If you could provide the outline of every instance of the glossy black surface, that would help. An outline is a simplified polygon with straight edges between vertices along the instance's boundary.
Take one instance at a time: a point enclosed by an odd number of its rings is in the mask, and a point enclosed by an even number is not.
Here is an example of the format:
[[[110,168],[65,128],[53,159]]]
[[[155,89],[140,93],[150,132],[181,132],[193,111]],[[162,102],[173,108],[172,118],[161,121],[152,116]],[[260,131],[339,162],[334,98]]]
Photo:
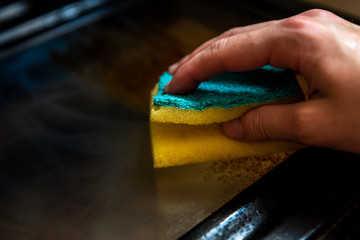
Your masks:
[[[359,156],[322,149],[307,149],[296,154],[249,188],[245,188],[272,167],[256,163],[245,163],[252,168],[239,170],[210,163],[165,169],[153,169],[148,124],[148,93],[159,75],[169,65],[191,51],[197,45],[231,27],[286,17],[311,8],[293,1],[194,1],[189,6],[180,1],[90,1],[99,4],[70,18],[60,18],[56,25],[45,25],[0,45],[0,239],[173,239],[181,236],[203,220],[201,224],[182,237],[186,239],[200,238],[207,234],[208,238],[293,239],[301,238],[340,239],[347,237],[355,239],[359,236]],[[0,24],[1,32],[9,32],[20,24],[42,19],[50,12],[64,13],[68,4],[88,2],[84,1],[26,1],[29,12]],[[217,211],[216,210],[243,189],[247,189]],[[112,16],[94,24],[94,22],[111,14]],[[123,3],[131,3],[129,8],[123,8]],[[2,7],[13,1],[3,1]]]
[[[29,47],[39,44],[53,38],[60,36],[97,21],[109,15],[118,13],[125,8],[135,5],[141,1],[133,0],[122,0],[118,1],[112,0],[90,0],[42,1],[44,0],[36,1],[27,0],[17,1],[7,1],[0,2],[0,57],[4,57],[16,52],[24,50]]]

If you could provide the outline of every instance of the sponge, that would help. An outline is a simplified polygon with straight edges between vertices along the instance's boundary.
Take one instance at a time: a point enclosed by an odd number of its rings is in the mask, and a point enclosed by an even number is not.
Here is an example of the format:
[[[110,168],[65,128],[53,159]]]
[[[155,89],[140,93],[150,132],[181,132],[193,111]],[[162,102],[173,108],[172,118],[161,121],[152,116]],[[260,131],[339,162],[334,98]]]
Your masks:
[[[237,118],[250,109],[266,104],[273,104],[290,103],[304,100],[304,95],[295,77],[291,71],[277,68],[268,65],[259,69],[246,72],[228,72],[220,75],[206,82],[201,83],[196,90],[186,95],[170,95],[164,93],[164,87],[173,78],[167,71],[161,76],[159,82],[154,88],[152,92],[150,119],[150,125],[153,153],[154,167],[167,167],[209,161],[222,160],[261,156],[300,149],[302,145],[289,142],[279,141],[253,142],[241,142],[226,138],[221,129],[221,123]]]

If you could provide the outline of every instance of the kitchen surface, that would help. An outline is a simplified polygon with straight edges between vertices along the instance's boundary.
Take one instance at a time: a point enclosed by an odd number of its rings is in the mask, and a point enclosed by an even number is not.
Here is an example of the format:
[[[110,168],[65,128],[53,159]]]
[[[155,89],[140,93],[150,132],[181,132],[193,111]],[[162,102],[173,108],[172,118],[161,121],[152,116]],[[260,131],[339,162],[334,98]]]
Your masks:
[[[308,236],[311,231],[331,232],[329,227],[341,217],[348,219],[351,214],[341,214],[351,209],[358,211],[359,188],[356,171],[359,167],[359,156],[310,148],[295,154],[289,160],[275,159],[240,159],[236,161],[220,161],[158,169],[153,169],[149,125],[149,93],[161,74],[170,65],[208,39],[232,27],[290,16],[307,8],[304,4],[295,4],[293,9],[274,1],[265,1],[260,5],[246,1],[196,1],[186,4],[182,1],[108,1],[102,6],[99,1],[80,1],[75,5],[54,6],[56,1],[51,5],[43,5],[44,13],[37,12],[26,15],[31,20],[16,19],[11,22],[0,21],[5,38],[0,38],[0,239],[108,239],[198,239],[215,229],[221,232],[220,225],[230,212],[247,206],[248,222],[252,219],[266,223],[241,230],[241,217],[236,226],[244,238],[257,229],[268,236]],[[285,216],[293,202],[307,204],[309,212],[318,204],[324,206],[307,225],[302,224],[298,231],[292,228],[291,221],[298,222],[307,217],[303,211],[293,211],[290,217]],[[291,177],[283,173],[294,171],[303,176],[310,167],[309,179],[297,183],[292,186],[310,186],[287,194],[287,188],[280,179],[289,178],[288,184],[292,183]],[[324,196],[332,196],[334,201],[326,202],[327,197],[318,197],[314,204],[309,200],[317,187],[325,187]],[[274,180],[278,187],[274,194],[265,191]],[[273,218],[273,212],[266,211],[274,206],[278,208],[279,218]],[[352,182],[351,191],[339,190],[348,182]],[[327,178],[332,178],[334,189],[326,187]],[[310,182],[318,177],[325,180],[316,185]],[[85,10],[77,15],[73,12],[80,6]],[[347,225],[359,229],[359,225],[351,224],[351,217]],[[341,177],[342,181],[334,180],[333,175]],[[321,159],[311,166],[313,158]],[[285,200],[280,205],[276,198]],[[327,172],[326,160],[330,161]],[[284,210],[281,205],[290,207]]]

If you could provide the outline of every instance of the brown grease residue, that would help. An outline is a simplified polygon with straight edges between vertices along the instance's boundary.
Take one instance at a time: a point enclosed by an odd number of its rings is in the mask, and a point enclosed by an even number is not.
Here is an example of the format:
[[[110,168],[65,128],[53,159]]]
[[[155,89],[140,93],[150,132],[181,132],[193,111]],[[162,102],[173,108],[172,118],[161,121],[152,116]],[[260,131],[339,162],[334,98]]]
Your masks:
[[[208,181],[214,178],[221,182],[225,183],[229,183],[240,182],[246,187],[250,185],[267,173],[287,158],[293,153],[291,152],[283,152],[281,153],[277,153],[272,155],[256,157],[236,159],[232,160],[224,161],[214,161],[209,168],[204,171],[204,179]]]

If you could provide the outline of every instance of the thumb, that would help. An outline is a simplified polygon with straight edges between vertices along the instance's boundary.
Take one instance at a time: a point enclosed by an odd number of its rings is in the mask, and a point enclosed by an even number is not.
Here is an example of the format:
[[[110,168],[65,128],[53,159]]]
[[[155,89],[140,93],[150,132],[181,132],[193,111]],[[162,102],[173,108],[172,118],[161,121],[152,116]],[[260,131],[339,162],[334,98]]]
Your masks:
[[[232,120],[223,124],[223,130],[228,137],[242,141],[256,141],[279,140],[285,140],[302,143],[306,142],[309,137],[315,133],[311,130],[314,126],[313,121],[314,110],[305,102],[299,102],[301,103],[274,105],[267,105],[247,111],[241,118]]]

